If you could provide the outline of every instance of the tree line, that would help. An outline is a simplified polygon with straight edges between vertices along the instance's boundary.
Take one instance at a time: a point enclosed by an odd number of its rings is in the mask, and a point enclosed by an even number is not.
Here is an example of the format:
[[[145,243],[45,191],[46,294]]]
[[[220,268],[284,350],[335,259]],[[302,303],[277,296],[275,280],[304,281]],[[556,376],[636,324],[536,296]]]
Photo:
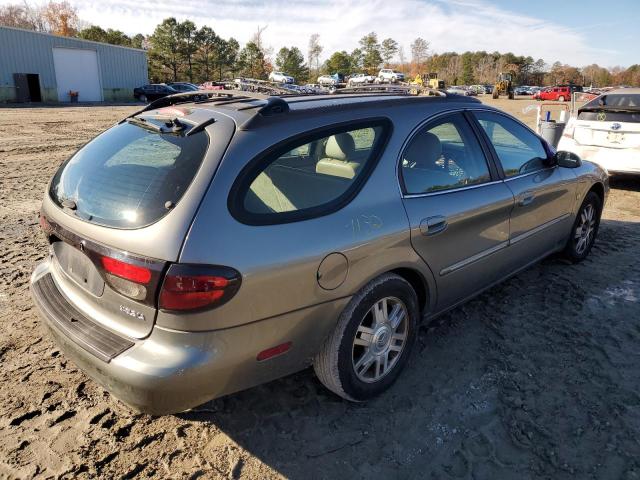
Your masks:
[[[399,69],[411,78],[418,74],[435,73],[448,84],[493,84],[501,72],[508,71],[514,73],[517,84],[542,85],[569,83],[599,86],[616,85],[640,86],[640,66],[605,68],[595,64],[580,68],[556,62],[550,65],[541,59],[507,53],[479,51],[435,53],[431,51],[429,42],[421,37],[416,38],[405,53],[404,47],[392,38],[380,39],[375,31],[361,37],[356,48],[351,51],[342,50],[331,53],[323,63],[319,62],[323,49],[320,35],[315,33],[310,36],[306,53],[295,46],[284,46],[276,52],[263,41],[264,27],[259,27],[244,47],[235,38],[222,38],[209,26],[198,27],[190,20],[179,21],[174,18],[163,19],[151,35],[138,34],[130,37],[121,31],[88,24],[80,19],[76,9],[66,1],[50,2],[40,6],[32,6],[27,3],[0,6],[0,25],[27,29],[147,50],[149,59],[149,77],[152,82],[179,81],[201,82],[225,80],[240,76],[266,80],[272,69],[282,71],[294,77],[297,83],[315,82],[317,75],[340,73],[346,75],[358,72],[374,74],[382,67]]]

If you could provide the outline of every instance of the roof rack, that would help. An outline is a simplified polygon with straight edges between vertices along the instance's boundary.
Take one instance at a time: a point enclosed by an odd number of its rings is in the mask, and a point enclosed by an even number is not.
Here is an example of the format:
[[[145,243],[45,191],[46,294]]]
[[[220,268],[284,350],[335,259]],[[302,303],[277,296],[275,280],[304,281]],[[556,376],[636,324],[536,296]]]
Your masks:
[[[244,102],[249,102],[257,100],[262,100],[263,102],[257,105],[247,106],[246,109],[251,108],[259,108],[258,112],[264,115],[268,115],[287,112],[289,109],[287,102],[278,96],[269,95],[265,93],[253,91],[229,90],[197,90],[199,91],[183,92],[160,98],[150,103],[143,108],[131,114],[127,118],[136,116],[144,112],[182,103],[190,102],[199,103],[205,103],[214,102],[218,104],[222,104]]]
[[[333,90],[333,94],[352,93],[380,93],[395,94],[436,96],[445,97],[449,96],[444,91],[432,88],[417,85],[397,84],[382,85],[378,84],[371,84],[367,85],[364,85]]]

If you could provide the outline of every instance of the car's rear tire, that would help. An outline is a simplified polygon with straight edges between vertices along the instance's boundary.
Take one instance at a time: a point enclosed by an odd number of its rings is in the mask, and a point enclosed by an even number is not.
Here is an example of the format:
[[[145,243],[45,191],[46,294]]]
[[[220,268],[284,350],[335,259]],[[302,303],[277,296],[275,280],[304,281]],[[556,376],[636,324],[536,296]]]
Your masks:
[[[559,96],[558,99],[559,102],[563,102],[565,101],[565,97],[563,96]]]
[[[409,357],[416,336],[419,320],[419,309],[417,295],[409,283],[400,276],[389,273],[376,278],[360,290],[351,300],[342,313],[334,330],[325,342],[314,360],[314,369],[318,379],[330,390],[349,401],[364,401],[381,393],[390,387],[399,376]]]
[[[591,251],[597,235],[599,227],[602,208],[602,203],[600,197],[593,191],[587,194],[579,210],[563,253],[563,257],[572,263],[577,263],[585,259]]]

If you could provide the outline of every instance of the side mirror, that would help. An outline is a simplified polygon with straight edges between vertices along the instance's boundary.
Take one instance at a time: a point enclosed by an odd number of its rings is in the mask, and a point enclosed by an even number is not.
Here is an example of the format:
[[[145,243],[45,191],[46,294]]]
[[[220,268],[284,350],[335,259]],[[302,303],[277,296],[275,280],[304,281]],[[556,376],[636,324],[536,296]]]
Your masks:
[[[576,168],[582,166],[582,161],[580,157],[576,154],[572,152],[564,151],[558,151],[554,157],[555,163],[561,167],[568,168]]]

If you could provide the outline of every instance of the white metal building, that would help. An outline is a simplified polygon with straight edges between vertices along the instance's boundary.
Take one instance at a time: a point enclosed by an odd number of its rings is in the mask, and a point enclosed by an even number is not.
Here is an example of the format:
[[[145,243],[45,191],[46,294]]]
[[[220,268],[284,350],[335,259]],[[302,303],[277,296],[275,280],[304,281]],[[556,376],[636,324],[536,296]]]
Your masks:
[[[23,102],[27,101],[68,102],[77,95],[77,100],[81,102],[106,101],[133,101],[133,89],[148,83],[147,51],[96,42],[0,26],[0,102]]]

